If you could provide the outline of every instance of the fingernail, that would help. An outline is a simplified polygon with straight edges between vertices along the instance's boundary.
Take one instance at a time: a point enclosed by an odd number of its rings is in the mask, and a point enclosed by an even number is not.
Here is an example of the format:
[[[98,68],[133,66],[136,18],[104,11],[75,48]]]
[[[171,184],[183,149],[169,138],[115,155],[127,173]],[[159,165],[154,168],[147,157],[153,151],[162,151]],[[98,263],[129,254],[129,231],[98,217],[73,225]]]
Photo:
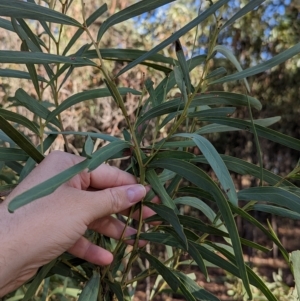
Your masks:
[[[130,187],[127,191],[128,198],[131,203],[136,203],[138,202],[145,197],[146,194],[146,190],[144,186],[142,185],[137,185]]]

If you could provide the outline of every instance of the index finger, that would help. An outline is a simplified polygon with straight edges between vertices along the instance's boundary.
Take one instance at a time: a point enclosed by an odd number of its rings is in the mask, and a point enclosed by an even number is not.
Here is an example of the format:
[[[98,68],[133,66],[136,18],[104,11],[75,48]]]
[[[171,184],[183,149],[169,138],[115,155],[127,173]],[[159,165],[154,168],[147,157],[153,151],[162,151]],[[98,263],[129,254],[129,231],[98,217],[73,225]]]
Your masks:
[[[90,187],[97,189],[102,189],[115,187],[119,186],[135,184],[137,183],[136,178],[132,175],[124,171],[123,171],[116,167],[111,166],[107,164],[102,164],[90,173]]]

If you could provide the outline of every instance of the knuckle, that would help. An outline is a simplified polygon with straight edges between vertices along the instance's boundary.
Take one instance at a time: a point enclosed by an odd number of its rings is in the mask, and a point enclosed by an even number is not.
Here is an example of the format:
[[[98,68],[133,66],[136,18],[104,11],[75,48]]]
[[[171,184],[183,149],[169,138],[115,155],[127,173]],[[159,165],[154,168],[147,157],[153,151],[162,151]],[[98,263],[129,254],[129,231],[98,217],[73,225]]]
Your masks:
[[[120,193],[117,189],[109,188],[108,187],[107,191],[109,195],[110,206],[111,212],[118,212],[122,210],[122,195]]]

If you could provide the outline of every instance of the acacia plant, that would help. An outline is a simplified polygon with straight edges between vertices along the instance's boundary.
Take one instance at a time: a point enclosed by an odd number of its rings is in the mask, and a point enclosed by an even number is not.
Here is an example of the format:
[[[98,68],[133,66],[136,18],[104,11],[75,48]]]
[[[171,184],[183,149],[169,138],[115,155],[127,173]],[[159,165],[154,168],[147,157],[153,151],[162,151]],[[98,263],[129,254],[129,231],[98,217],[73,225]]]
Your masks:
[[[244,70],[229,49],[217,43],[219,34],[237,20],[261,4],[263,0],[251,1],[232,16],[226,15],[227,0],[211,1],[199,11],[198,16],[149,51],[134,49],[102,49],[102,38],[112,26],[168,4],[174,0],[140,1],[110,16],[105,3],[90,15],[86,15],[86,3],[81,2],[82,18],[77,20],[68,15],[76,1],[36,1],[0,0],[0,27],[20,38],[19,50],[0,50],[0,77],[29,80],[34,90],[19,88],[4,102],[0,111],[1,143],[0,147],[2,195],[25,177],[42,160],[60,135],[64,135],[65,151],[70,151],[67,135],[85,136],[85,142],[80,152],[86,159],[79,164],[16,197],[9,205],[10,212],[52,192],[63,183],[84,169],[92,170],[101,164],[110,160],[126,157],[128,163],[124,168],[135,176],[142,185],[150,184],[152,189],[137,209],[148,206],[158,214],[145,221],[139,220],[133,246],[129,248],[123,239],[118,241],[89,232],[86,236],[114,252],[114,262],[106,267],[98,267],[67,254],[41,268],[36,277],[6,300],[30,300],[44,282],[43,299],[52,295],[79,296],[79,300],[130,300],[139,282],[149,282],[149,277],[154,277],[155,284],[146,298],[150,299],[163,292],[181,294],[187,300],[219,300],[197,283],[193,275],[185,273],[187,266],[194,265],[209,281],[209,268],[214,265],[241,279],[247,296],[252,299],[251,285],[255,286],[271,301],[277,300],[268,287],[244,260],[242,245],[265,252],[269,249],[239,236],[235,220],[237,216],[250,222],[279,247],[285,260],[294,271],[289,256],[270,226],[266,227],[250,214],[250,210],[258,210],[296,219],[300,217],[300,190],[290,181],[299,175],[299,165],[287,176],[281,177],[263,168],[258,136],[300,151],[300,141],[268,128],[281,118],[252,119],[252,110],[260,110],[262,106],[259,100],[251,97],[251,90],[247,78],[276,66],[299,53],[300,43],[265,62]],[[112,97],[123,116],[125,125],[122,138],[99,132],[75,132],[65,131],[61,116],[73,106],[82,102],[108,96]],[[260,164],[256,166],[236,157],[220,154],[205,135],[228,131],[248,131],[252,133]],[[94,89],[82,90],[62,100],[62,91],[69,79],[81,67],[101,73],[102,86]],[[211,33],[207,52],[187,59],[181,45],[186,33],[201,24],[209,24]],[[160,73],[163,79],[154,85],[152,78],[144,78],[141,91],[119,85],[118,78],[139,64]],[[257,178],[258,186],[236,191],[230,172]],[[219,54],[225,56],[238,70],[230,75],[223,66],[210,70],[211,62]],[[230,81],[239,81],[245,87],[245,94],[213,90],[217,86]],[[126,105],[127,93],[137,95],[136,111],[128,115]],[[243,120],[231,117],[241,106],[249,110],[249,120]],[[53,288],[49,276],[65,277],[63,288]],[[170,44],[174,45],[176,57],[165,57],[161,51]],[[125,63],[124,68],[113,76],[110,61]],[[183,214],[185,205],[197,211],[199,218]],[[15,112],[21,106],[33,114],[31,119]],[[71,28],[76,30],[72,38],[66,42],[63,37]],[[99,20],[101,24],[96,34],[89,28]],[[139,239],[150,241],[146,247],[138,248]],[[162,202],[156,205],[149,201],[157,194]],[[96,139],[106,141],[105,147],[97,148]],[[89,43],[81,44],[82,34],[88,35]],[[145,222],[160,221],[160,225],[149,227]],[[191,77],[191,70],[198,68],[197,76]],[[126,225],[131,225],[133,221],[130,215],[126,220]],[[196,155],[191,150],[197,147],[202,155]],[[26,66],[27,71],[19,70],[18,65]],[[246,206],[239,206],[239,200],[246,201]],[[209,174],[205,171],[208,165],[212,170]],[[160,134],[162,129],[167,133],[164,137]],[[73,288],[67,285],[72,282]]]

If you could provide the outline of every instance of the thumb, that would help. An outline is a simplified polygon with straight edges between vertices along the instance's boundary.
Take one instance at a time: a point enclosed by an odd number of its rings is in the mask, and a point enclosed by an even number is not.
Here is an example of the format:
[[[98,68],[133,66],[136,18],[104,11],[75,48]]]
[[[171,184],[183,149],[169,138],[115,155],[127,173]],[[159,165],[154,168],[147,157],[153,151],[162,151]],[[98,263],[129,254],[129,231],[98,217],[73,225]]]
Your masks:
[[[85,196],[85,204],[87,208],[88,217],[88,224],[95,220],[112,214],[117,213],[129,208],[144,198],[146,194],[146,189],[143,185],[137,184],[132,185],[126,185],[112,188],[108,188],[104,190],[98,191],[85,191],[88,195]]]

